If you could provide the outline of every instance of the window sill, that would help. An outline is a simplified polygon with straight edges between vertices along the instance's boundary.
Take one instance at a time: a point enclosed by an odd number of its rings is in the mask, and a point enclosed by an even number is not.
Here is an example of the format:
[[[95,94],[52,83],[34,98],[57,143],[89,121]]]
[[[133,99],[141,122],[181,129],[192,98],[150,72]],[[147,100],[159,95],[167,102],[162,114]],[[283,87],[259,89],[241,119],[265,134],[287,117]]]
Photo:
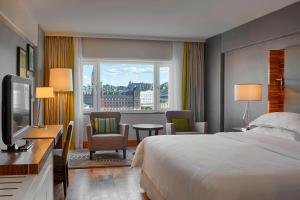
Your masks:
[[[120,111],[121,114],[165,114],[166,111],[162,110],[158,111],[154,111],[155,110],[151,111]],[[84,111],[83,115],[90,115],[91,112],[95,112],[93,111]],[[115,112],[113,111],[102,111],[105,112]]]

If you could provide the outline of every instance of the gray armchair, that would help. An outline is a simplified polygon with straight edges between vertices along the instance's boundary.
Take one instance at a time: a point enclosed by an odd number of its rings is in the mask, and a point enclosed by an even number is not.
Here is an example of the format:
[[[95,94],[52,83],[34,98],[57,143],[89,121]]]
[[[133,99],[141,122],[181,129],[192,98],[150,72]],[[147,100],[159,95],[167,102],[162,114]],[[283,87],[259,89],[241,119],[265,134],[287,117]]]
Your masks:
[[[166,131],[167,135],[175,135],[192,134],[196,134],[207,133],[207,122],[195,122],[194,119],[193,115],[193,111],[189,110],[184,110],[182,111],[167,111],[166,114],[167,122],[166,127]],[[189,127],[191,131],[187,132],[179,132],[175,130],[175,125],[176,124],[172,123],[172,119],[176,119],[188,119],[189,121]]]
[[[120,124],[121,115],[119,112],[92,112],[90,115],[90,122],[91,124],[86,127],[87,133],[88,142],[88,146],[90,153],[90,159],[92,160],[93,153],[97,151],[106,150],[123,150],[123,154],[124,160],[126,157],[126,152],[127,148],[128,140],[129,125],[125,124]],[[93,131],[95,131],[95,118],[116,118],[117,124],[119,124],[117,128],[117,132],[116,133],[94,134],[93,135]]]

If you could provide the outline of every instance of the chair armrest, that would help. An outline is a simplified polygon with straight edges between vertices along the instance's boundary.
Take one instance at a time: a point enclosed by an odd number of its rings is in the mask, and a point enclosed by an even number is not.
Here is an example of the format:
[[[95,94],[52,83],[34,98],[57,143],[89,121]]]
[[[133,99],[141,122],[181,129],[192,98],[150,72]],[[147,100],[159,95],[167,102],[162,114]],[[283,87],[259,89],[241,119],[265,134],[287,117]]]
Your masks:
[[[206,134],[207,132],[208,126],[207,128],[208,124],[207,122],[196,122],[194,123],[195,129],[195,131]]]
[[[175,128],[175,124],[173,123],[166,123],[166,134],[169,135],[175,135],[176,133]]]
[[[87,138],[89,142],[92,138],[92,129],[91,125],[87,125],[86,127],[87,137]]]
[[[120,134],[121,134],[126,138],[128,138],[129,130],[129,125],[127,124],[120,124]]]

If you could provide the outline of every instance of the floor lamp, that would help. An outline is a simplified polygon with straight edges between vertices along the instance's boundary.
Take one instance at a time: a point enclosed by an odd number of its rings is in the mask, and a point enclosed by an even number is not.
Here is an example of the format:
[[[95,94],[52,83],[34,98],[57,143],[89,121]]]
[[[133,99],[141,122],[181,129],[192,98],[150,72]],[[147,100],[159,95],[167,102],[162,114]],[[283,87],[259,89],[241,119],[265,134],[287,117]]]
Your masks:
[[[50,69],[49,84],[52,88],[53,87],[54,92],[56,92],[58,93],[59,101],[59,122],[62,123],[62,101],[61,94],[65,92],[68,92],[73,91],[73,84],[72,69],[68,68],[52,68]]]
[[[245,112],[244,110],[243,120],[245,128],[249,128],[250,119],[249,108],[249,102],[252,101],[261,101],[262,99],[262,85],[260,84],[236,84],[234,89],[235,93],[235,98],[234,96],[235,101],[246,101]]]
[[[36,113],[37,113],[36,120],[34,127],[38,127],[40,128],[44,127],[44,124],[40,124],[40,119],[39,121],[41,110],[41,105],[40,105],[42,100],[50,98],[54,98],[53,89],[52,87],[36,87],[36,94],[35,96],[38,101],[37,100],[38,105],[38,109]]]

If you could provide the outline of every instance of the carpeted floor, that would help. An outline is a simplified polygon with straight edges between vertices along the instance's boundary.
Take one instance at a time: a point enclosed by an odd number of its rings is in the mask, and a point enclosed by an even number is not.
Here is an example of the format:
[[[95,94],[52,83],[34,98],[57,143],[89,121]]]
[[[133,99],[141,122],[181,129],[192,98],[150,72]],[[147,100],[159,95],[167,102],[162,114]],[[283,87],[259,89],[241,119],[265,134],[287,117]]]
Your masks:
[[[127,149],[127,158],[123,160],[123,153],[121,149],[118,153],[114,151],[99,151],[93,154],[93,160],[90,160],[89,156],[89,152],[88,149],[72,150],[70,151],[69,158],[69,168],[72,169],[96,168],[99,167],[121,167],[130,166],[133,158],[133,153],[135,150],[135,148],[131,148]]]

